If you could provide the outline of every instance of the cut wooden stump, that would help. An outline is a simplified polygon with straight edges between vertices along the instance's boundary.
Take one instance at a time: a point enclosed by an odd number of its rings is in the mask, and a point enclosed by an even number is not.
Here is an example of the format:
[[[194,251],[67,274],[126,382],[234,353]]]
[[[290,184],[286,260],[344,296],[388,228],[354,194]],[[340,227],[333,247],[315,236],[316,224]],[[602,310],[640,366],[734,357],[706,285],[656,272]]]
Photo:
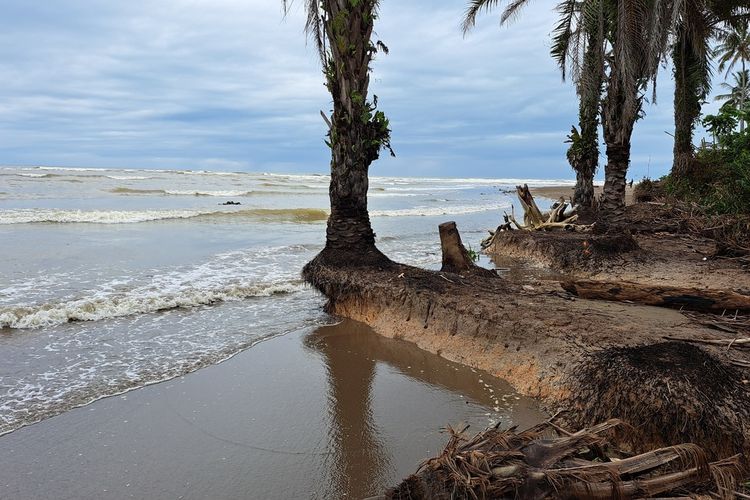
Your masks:
[[[743,475],[739,455],[709,463],[706,453],[695,444],[681,444],[655,450],[637,456],[626,456],[610,446],[606,435],[625,424],[618,420],[611,420],[575,433],[568,432],[549,421],[517,434],[515,427],[504,431],[492,428],[470,438],[449,428],[451,436],[442,454],[423,463],[417,473],[386,493],[385,497],[391,499],[513,498],[540,499],[562,498],[597,499],[655,498],[672,493],[685,494],[709,494],[713,498],[734,499],[735,490]]]
[[[439,225],[439,231],[441,243],[442,257],[442,264],[441,271],[459,274],[467,272],[475,274],[485,274],[489,276],[498,276],[495,272],[476,265],[471,256],[463,244],[455,222],[449,221]]]
[[[449,221],[439,225],[439,231],[441,243],[442,257],[442,264],[441,271],[445,272],[458,273],[468,270],[474,267],[475,265],[469,253],[462,243],[460,235],[455,222]]]
[[[569,280],[561,283],[562,288],[571,293],[583,298],[637,303],[646,305],[672,307],[711,312],[736,311],[750,311],[750,296],[741,294],[730,290],[704,289],[695,288],[649,285],[625,281],[619,282],[588,280]]]

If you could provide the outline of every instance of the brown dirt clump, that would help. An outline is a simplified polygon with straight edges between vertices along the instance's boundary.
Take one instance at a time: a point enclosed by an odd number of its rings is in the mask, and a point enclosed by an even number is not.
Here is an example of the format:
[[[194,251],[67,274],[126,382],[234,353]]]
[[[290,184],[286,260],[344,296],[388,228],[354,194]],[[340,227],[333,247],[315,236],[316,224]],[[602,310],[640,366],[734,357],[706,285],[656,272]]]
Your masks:
[[[633,198],[635,203],[652,202],[664,198],[666,195],[666,191],[662,181],[653,181],[648,179],[644,179],[633,187]]]
[[[561,231],[524,231],[517,230],[497,232],[490,245],[485,249],[486,253],[529,259],[555,269],[582,269],[597,270],[607,263],[619,259],[624,255],[634,258],[638,257],[640,249],[637,242],[629,232],[609,232],[602,234]]]

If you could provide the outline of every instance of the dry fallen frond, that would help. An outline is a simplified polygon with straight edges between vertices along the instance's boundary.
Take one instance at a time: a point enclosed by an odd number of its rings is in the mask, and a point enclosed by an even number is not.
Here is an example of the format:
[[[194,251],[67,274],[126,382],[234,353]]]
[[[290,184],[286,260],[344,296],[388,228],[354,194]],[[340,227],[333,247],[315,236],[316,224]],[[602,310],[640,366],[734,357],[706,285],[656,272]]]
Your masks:
[[[549,421],[520,433],[514,428],[500,430],[496,426],[469,438],[463,430],[447,429],[450,435],[447,445],[439,456],[425,461],[414,475],[386,493],[386,497],[394,499],[449,498],[517,498],[540,499],[562,498],[601,499],[652,498],[672,494],[705,494],[715,498],[732,498],[738,482],[743,476],[739,454],[710,464],[705,451],[693,444],[680,444],[621,459],[610,458],[606,453],[610,450],[608,436],[613,431],[627,426],[621,420],[612,419],[595,426],[575,432],[568,432]]]

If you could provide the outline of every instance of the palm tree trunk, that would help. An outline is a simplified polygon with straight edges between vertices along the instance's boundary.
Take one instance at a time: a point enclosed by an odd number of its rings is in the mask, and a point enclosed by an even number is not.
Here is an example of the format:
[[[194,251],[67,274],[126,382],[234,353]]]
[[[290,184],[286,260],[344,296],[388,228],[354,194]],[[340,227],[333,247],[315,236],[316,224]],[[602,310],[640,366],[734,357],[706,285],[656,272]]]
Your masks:
[[[606,146],[607,162],[605,169],[605,182],[600,206],[606,215],[611,215],[622,210],[625,206],[626,176],[630,161],[631,139],[634,125],[638,115],[638,102],[637,89],[632,85],[627,87],[618,76],[618,72],[613,67],[608,81],[607,92],[603,108],[603,129]]]
[[[594,189],[593,180],[598,165],[599,149],[599,139],[598,132],[601,89],[604,72],[604,62],[600,52],[600,48],[593,36],[589,38],[582,73],[587,76],[581,79],[578,86],[579,100],[579,124],[581,132],[579,149],[580,154],[575,156],[572,166],[576,174],[576,184],[573,199],[575,204],[585,207],[592,207],[594,203]]]
[[[739,107],[740,111],[740,118],[739,122],[740,128],[740,133],[744,132],[745,124],[743,110],[744,112],[745,95],[747,91],[747,81],[745,81],[742,89],[740,95],[740,103]],[[744,57],[742,60],[742,71],[743,79],[746,75],[746,65]]]
[[[675,83],[674,108],[675,132],[674,137],[673,164],[671,172],[673,180],[683,180],[689,178],[694,158],[693,137],[695,124],[700,115],[702,95],[701,84],[696,74],[699,69],[700,61],[693,49],[684,30],[680,30],[679,36],[673,52]]]
[[[331,210],[327,225],[325,250],[320,254],[322,259],[334,264],[370,264],[376,262],[387,262],[387,258],[375,248],[375,235],[372,229],[367,206],[368,172],[370,164],[378,158],[381,144],[377,139],[379,131],[371,119],[372,106],[367,103],[369,84],[369,67],[373,53],[371,41],[375,16],[375,1],[325,0],[322,5],[325,14],[323,22],[327,38],[330,42],[330,55],[325,63],[327,86],[333,98],[333,111],[329,140],[332,152],[331,165],[331,179],[329,191]]]

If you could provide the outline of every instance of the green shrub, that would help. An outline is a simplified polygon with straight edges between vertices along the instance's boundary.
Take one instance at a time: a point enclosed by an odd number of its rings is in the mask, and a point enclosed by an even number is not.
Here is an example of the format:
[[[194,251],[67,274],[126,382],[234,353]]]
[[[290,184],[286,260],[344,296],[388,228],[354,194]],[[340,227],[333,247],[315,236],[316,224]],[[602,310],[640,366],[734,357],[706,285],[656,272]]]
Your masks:
[[[678,181],[668,177],[665,183],[665,187],[668,193],[677,198],[698,203],[714,213],[721,214],[750,214],[750,129],[742,132],[731,132],[723,135],[720,145],[715,144],[704,146],[697,152],[695,163],[691,168],[689,177]]]

